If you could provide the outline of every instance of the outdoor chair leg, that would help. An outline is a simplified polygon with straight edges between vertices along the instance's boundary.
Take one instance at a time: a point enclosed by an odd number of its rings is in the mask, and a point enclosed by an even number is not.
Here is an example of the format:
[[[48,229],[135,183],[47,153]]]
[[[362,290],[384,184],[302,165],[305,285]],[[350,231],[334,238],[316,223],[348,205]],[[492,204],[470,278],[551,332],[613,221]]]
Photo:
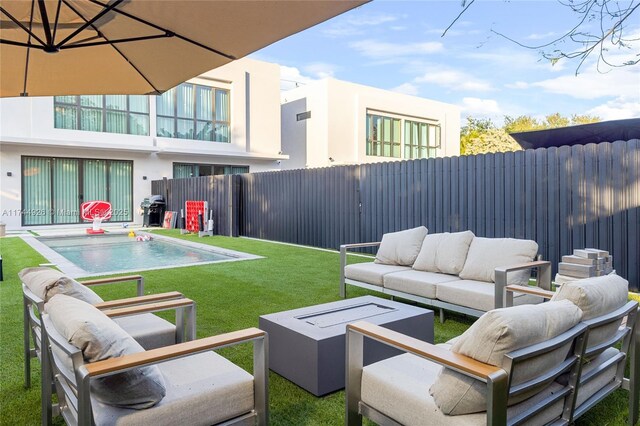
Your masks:
[[[24,356],[24,388],[30,388],[31,384],[31,360],[30,337],[30,321],[28,301],[27,301],[26,297],[23,297],[23,334]]]
[[[444,309],[441,308],[439,311],[440,323],[443,324],[444,324],[445,320],[445,316]]]

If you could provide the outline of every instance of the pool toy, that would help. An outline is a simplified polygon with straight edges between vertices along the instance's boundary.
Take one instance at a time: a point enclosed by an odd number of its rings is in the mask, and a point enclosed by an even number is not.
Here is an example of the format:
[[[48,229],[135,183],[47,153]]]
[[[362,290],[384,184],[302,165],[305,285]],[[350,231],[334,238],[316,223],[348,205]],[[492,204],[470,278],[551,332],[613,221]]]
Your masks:
[[[128,234],[129,237],[135,237],[136,235],[134,231],[130,231]]]
[[[86,230],[87,234],[104,234],[104,230],[100,228],[101,221],[110,219],[112,215],[111,203],[104,201],[95,200],[97,201],[90,201],[82,203],[80,207],[81,218],[86,221],[93,221],[93,227]]]
[[[147,242],[152,240],[152,237],[149,235],[139,235],[135,237],[137,242]]]

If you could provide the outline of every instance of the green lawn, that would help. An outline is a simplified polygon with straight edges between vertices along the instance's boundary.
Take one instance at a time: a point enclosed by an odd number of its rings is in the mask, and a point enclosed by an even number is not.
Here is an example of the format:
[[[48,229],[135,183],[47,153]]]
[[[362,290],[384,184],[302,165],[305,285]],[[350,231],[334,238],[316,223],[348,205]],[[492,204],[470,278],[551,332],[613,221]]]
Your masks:
[[[265,259],[143,272],[146,293],[155,293],[176,290],[197,302],[197,326],[198,338],[258,325],[259,315],[338,300],[338,275],[339,255],[335,253],[239,238],[180,236],[177,231],[157,231],[163,234],[263,256]],[[18,238],[1,238],[0,249],[4,263],[4,281],[0,285],[0,425],[36,425],[39,420],[39,366],[36,360],[32,361],[34,386],[28,390],[23,389],[22,344],[22,298],[17,272],[24,268],[42,263],[46,260]],[[318,399],[277,374],[270,373],[270,397],[271,423],[275,425],[342,425],[344,420],[344,395],[342,391]],[[580,420],[578,425],[624,425],[627,417],[627,392],[618,391]],[[436,342],[442,342],[463,332],[473,322],[472,318],[448,314],[446,324],[435,323]],[[229,359],[250,370],[251,366],[251,349],[248,344],[222,351]],[[106,299],[135,296],[135,286],[121,284],[99,288],[98,292]],[[349,287],[349,297],[367,294],[364,290]],[[353,257],[352,262],[367,260],[360,257]]]

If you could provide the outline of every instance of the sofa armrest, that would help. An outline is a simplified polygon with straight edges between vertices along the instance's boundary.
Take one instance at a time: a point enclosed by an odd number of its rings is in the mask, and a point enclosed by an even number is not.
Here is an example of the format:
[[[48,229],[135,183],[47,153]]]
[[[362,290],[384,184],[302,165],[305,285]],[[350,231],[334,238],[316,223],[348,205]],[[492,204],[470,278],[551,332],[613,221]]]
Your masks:
[[[340,245],[340,298],[346,298],[346,290],[345,275],[344,271],[347,265],[347,250],[355,248],[373,247],[378,246],[382,243],[380,242],[371,242],[367,243],[360,243],[346,244]]]
[[[513,293],[515,292],[528,294],[538,296],[547,299],[551,299],[555,293],[555,292],[534,287],[523,286],[519,285],[506,285],[505,289],[507,293],[511,292]],[[512,306],[512,304],[507,303],[507,306]]]
[[[125,276],[106,278],[90,280],[79,282],[86,286],[102,285],[125,282],[135,281],[137,286],[137,296],[144,296],[144,277],[140,275],[128,275],[130,276]]]
[[[508,284],[508,274],[511,272],[534,268],[538,268],[537,281],[537,286],[542,289],[549,290],[551,289],[551,262],[538,260],[521,264],[495,268],[495,297],[494,308],[501,308],[507,306],[507,293],[505,290]],[[509,293],[511,298],[514,293]]]
[[[347,326],[347,342],[346,346],[347,356],[346,382],[347,414],[348,418],[353,419],[359,416],[357,407],[360,400],[363,363],[364,343],[364,336],[384,344],[429,360],[457,371],[465,375],[487,383],[487,408],[488,424],[506,424],[506,410],[508,390],[508,376],[505,370],[499,367],[484,363],[463,355],[454,353],[440,347],[364,321],[358,321]]]

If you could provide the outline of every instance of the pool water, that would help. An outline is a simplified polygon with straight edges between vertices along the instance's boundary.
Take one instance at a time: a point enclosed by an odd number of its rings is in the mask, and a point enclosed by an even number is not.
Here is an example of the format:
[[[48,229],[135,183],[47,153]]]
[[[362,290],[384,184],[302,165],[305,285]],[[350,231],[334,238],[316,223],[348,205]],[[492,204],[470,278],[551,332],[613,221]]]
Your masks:
[[[110,272],[144,270],[215,262],[229,260],[239,260],[239,256],[214,252],[214,248],[207,250],[180,243],[180,240],[154,238],[149,241],[138,241],[134,238],[126,235],[107,235],[64,237],[37,237],[39,241],[83,270],[89,273],[96,274]]]

